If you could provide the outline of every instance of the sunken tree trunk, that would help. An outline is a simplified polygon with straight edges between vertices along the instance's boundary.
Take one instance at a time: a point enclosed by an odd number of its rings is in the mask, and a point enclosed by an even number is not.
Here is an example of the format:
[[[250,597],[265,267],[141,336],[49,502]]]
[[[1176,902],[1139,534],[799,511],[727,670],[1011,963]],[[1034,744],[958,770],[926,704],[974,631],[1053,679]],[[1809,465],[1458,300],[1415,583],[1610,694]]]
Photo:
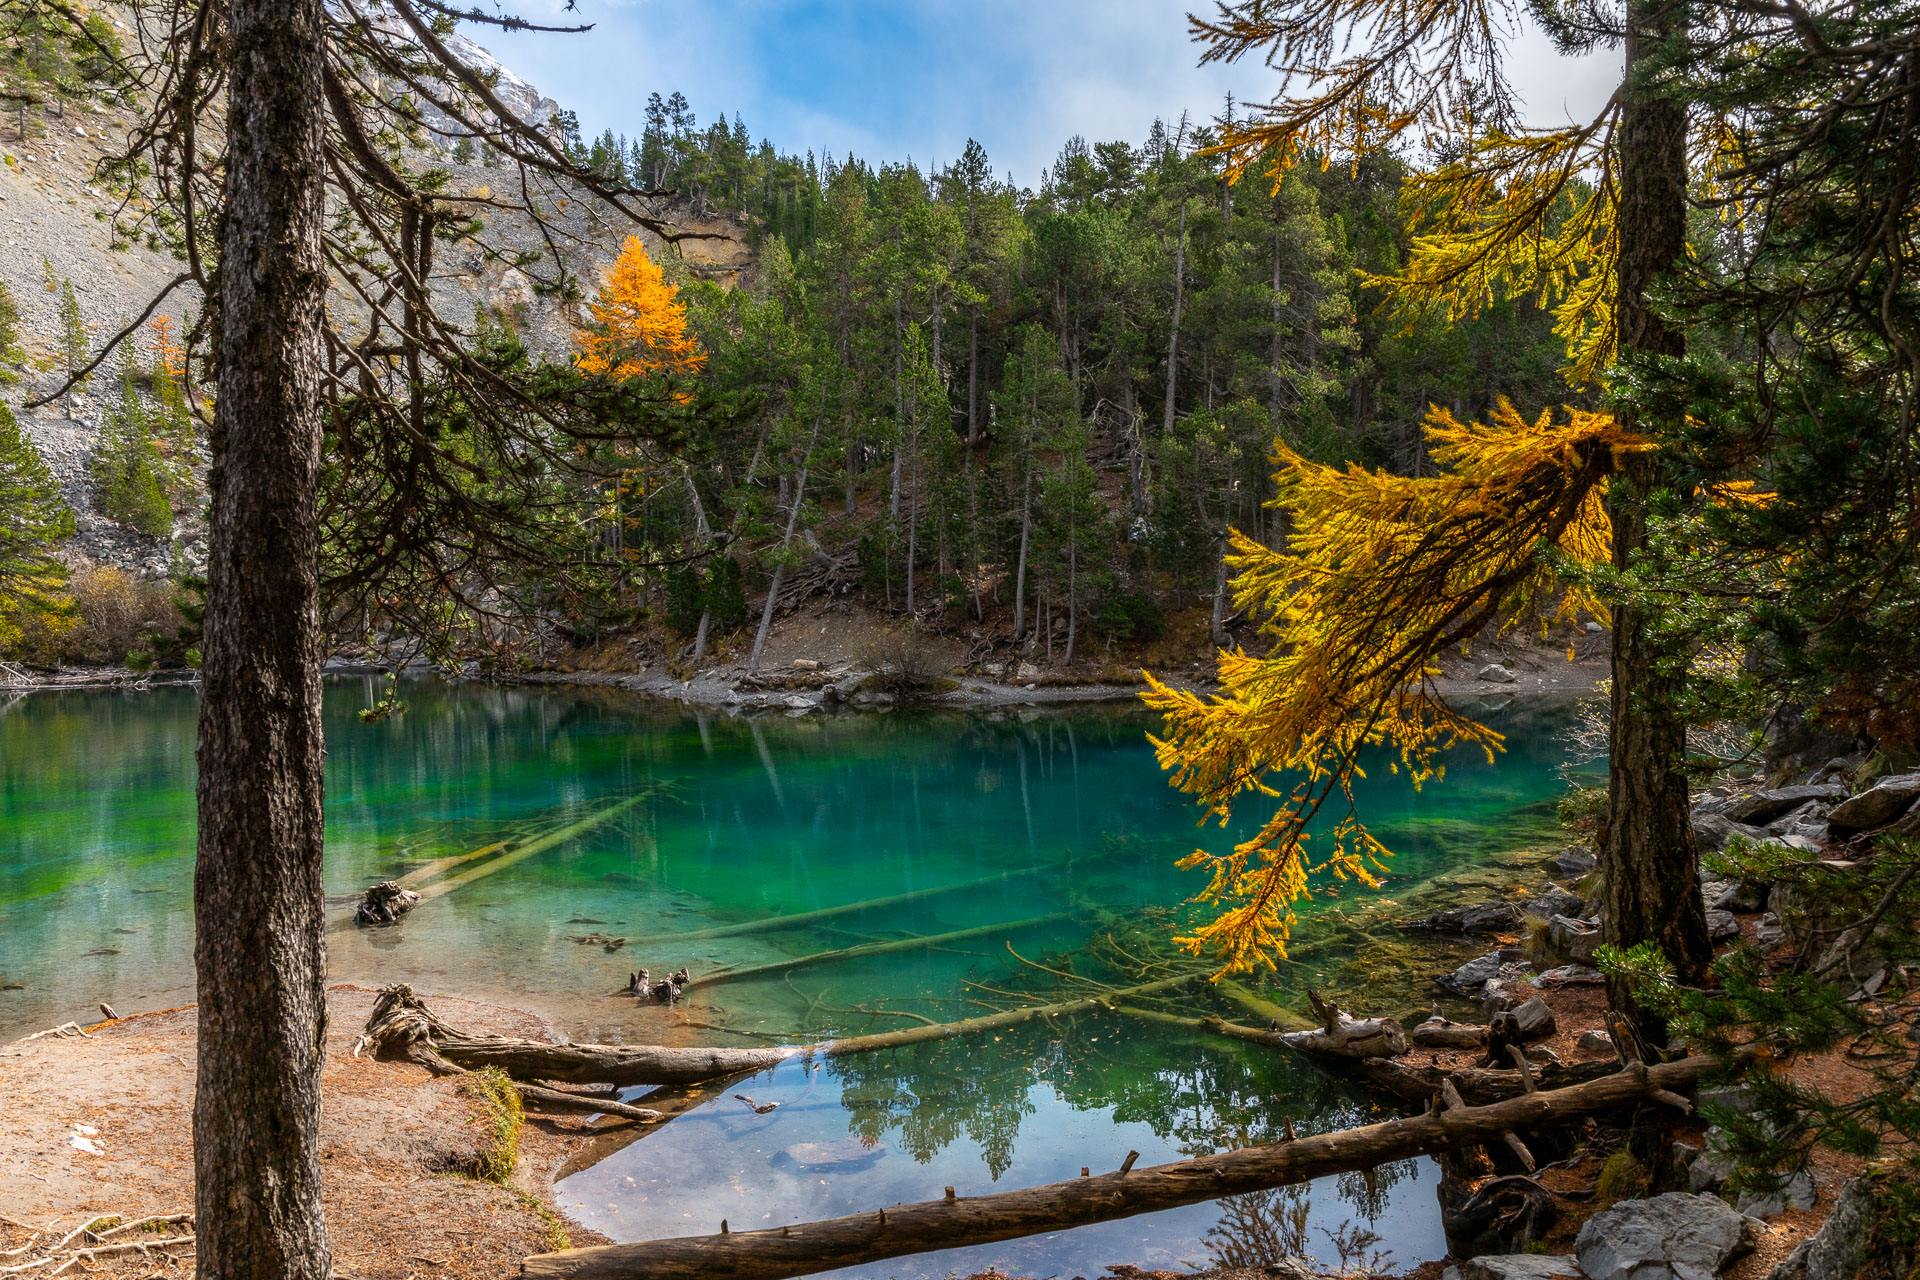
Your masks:
[[[316,492],[320,445],[320,339],[326,275],[321,255],[325,40],[321,0],[231,0],[225,217],[217,289],[218,398],[211,440],[210,545],[198,753],[198,845],[195,884],[198,1062],[193,1120],[199,1276],[326,1280],[332,1263],[319,1194],[319,1091],[325,1032],[322,854],[322,746]]]
[[[1605,928],[1609,942],[1622,947],[1652,940],[1688,981],[1698,979],[1711,955],[1689,823],[1684,724],[1676,703],[1681,683],[1642,609],[1624,601],[1613,606],[1612,688],[1609,801],[1603,851]],[[1685,249],[1687,164],[1685,106],[1648,83],[1645,64],[1652,45],[1673,32],[1681,17],[1674,0],[1631,0],[1619,141],[1617,324],[1622,358],[1679,355],[1685,338],[1652,310],[1651,290],[1680,261]],[[1609,496],[1616,568],[1629,569],[1648,546],[1647,500],[1665,477],[1658,453],[1633,455],[1613,480]],[[1659,422],[1639,421],[1632,405],[1620,406],[1621,425],[1658,439],[1668,433]],[[1615,980],[1608,991],[1615,1008],[1632,1009],[1631,993]]]

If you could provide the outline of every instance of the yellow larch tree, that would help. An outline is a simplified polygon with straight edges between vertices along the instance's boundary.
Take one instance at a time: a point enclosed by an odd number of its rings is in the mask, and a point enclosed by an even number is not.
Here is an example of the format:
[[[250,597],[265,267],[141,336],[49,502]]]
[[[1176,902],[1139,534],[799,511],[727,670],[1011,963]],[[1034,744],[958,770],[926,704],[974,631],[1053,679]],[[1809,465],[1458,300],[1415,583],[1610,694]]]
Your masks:
[[[1352,788],[1364,751],[1380,746],[1417,785],[1441,773],[1440,754],[1458,746],[1497,750],[1501,735],[1447,705],[1434,691],[1435,656],[1447,647],[1547,610],[1567,617],[1604,615],[1601,601],[1560,583],[1543,551],[1585,564],[1604,563],[1611,554],[1604,481],[1623,455],[1646,447],[1604,414],[1570,410],[1529,421],[1503,400],[1489,423],[1462,424],[1444,410],[1433,410],[1424,432],[1441,474],[1420,479],[1316,463],[1276,444],[1278,494],[1269,504],[1285,513],[1291,533],[1279,550],[1235,533],[1231,556],[1236,606],[1258,617],[1275,646],[1265,657],[1222,651],[1219,694],[1207,698],[1150,678],[1146,701],[1166,716],[1167,734],[1154,740],[1161,763],[1210,815],[1225,823],[1237,798],[1248,793],[1276,798],[1279,806],[1253,835],[1222,856],[1197,851],[1182,864],[1210,872],[1202,899],[1220,904],[1220,913],[1183,942],[1217,950],[1229,970],[1245,970],[1284,956],[1295,907],[1316,871],[1373,884],[1383,850],[1354,812]],[[1332,800],[1343,807],[1323,833],[1325,853],[1310,857],[1308,828]]]
[[[705,366],[706,357],[696,338],[687,331],[686,305],[678,299],[678,287],[666,281],[659,265],[654,263],[637,237],[628,236],[594,302],[588,303],[593,324],[575,335],[580,348],[576,364],[586,372],[624,379],[652,374],[694,374]]]

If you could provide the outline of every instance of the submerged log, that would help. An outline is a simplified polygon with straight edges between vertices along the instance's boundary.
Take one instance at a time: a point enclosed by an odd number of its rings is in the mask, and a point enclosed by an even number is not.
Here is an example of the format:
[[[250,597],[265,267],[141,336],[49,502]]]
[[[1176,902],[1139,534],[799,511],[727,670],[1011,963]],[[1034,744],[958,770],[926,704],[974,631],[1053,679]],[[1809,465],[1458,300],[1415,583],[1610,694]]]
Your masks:
[[[989,1243],[1277,1187],[1496,1139],[1520,1129],[1561,1124],[1642,1101],[1655,1092],[1693,1086],[1710,1061],[1696,1058],[1649,1067],[1635,1066],[1586,1084],[1530,1094],[1491,1106],[1470,1106],[1157,1166],[1134,1168],[982,1197],[953,1196],[840,1218],[763,1230],[567,1250],[526,1258],[522,1275],[552,1280],[776,1280],[917,1253]]]
[[[637,945],[643,947],[802,928],[850,914],[895,908],[946,895],[1022,879],[1057,869],[1060,863],[1009,871],[966,881],[800,913],[770,917],[760,920],[638,939]]]
[[[1027,1006],[965,1020],[800,1045],[739,1048],[563,1044],[469,1033],[442,1021],[404,983],[383,988],[353,1053],[412,1058],[414,1046],[424,1044],[444,1060],[471,1070],[495,1065],[515,1079],[618,1085],[687,1084],[756,1072],[799,1057],[838,1057],[931,1042],[1019,1025],[1034,1019],[1065,1016],[1112,1006],[1117,1001],[1169,991],[1206,977],[1204,970],[1060,1002]]]
[[[1400,1023],[1392,1018],[1357,1019],[1320,997],[1316,991],[1308,990],[1308,1000],[1321,1026],[1313,1030],[1282,1033],[1277,1038],[1278,1042],[1297,1051],[1348,1058],[1398,1057],[1407,1051],[1407,1041]]]
[[[935,935],[859,944],[768,963],[711,971],[698,980],[703,987],[762,976],[785,973],[794,969],[825,963],[845,962],[874,956],[935,947],[998,933],[1017,932],[1071,918],[1070,912],[968,928]]]

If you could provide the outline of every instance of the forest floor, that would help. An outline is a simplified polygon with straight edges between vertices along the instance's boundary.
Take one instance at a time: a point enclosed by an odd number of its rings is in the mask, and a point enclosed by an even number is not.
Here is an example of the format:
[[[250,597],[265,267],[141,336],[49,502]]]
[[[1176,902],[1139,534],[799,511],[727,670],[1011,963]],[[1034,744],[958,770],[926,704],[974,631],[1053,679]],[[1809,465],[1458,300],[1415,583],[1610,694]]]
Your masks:
[[[413,1064],[355,1059],[349,1050],[372,1008],[374,992],[354,987],[330,988],[322,1122],[323,1197],[338,1275],[344,1280],[450,1280],[515,1275],[524,1256],[557,1248],[561,1223],[550,1208],[553,1175],[592,1133],[585,1119],[529,1118],[520,1131],[517,1169],[505,1186],[460,1174],[488,1146],[492,1118],[455,1080],[436,1078]],[[30,1229],[68,1231],[105,1215],[131,1222],[146,1215],[188,1212],[193,1208],[192,1114],[197,1011],[189,1007],[128,1016],[87,1028],[88,1036],[45,1037],[0,1048],[0,1252],[25,1244]],[[434,1002],[465,1025],[504,1035],[547,1036],[551,1028],[532,1014],[438,996]],[[152,1272],[153,1260],[132,1255],[113,1270]],[[605,1242],[594,1233],[568,1226],[573,1245]]]

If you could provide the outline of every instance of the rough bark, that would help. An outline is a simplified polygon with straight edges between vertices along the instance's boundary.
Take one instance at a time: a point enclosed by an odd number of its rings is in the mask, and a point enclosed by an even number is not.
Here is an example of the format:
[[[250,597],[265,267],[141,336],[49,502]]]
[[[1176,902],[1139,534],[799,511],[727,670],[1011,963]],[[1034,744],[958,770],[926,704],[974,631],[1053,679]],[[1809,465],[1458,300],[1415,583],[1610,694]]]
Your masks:
[[[1642,610],[1624,602],[1613,607],[1609,802],[1603,855],[1603,909],[1607,941],[1623,947],[1650,940],[1661,946],[1686,981],[1698,981],[1711,955],[1688,816],[1684,723],[1675,705],[1681,679],[1662,670],[1663,654]],[[1648,83],[1642,66],[1652,46],[1683,20],[1674,0],[1633,0],[1629,7],[1626,78],[1617,146],[1619,263],[1616,319],[1622,357],[1681,355],[1685,336],[1662,321],[1651,306],[1652,291],[1686,251],[1686,108]],[[1624,569],[1636,563],[1647,543],[1647,498],[1664,480],[1658,455],[1640,454],[1629,459],[1608,490],[1615,566]],[[1636,421],[1632,406],[1624,406],[1621,424],[1658,438],[1662,424]],[[1632,1009],[1631,992],[1611,981],[1608,994],[1615,1008]]]
[[[1659,1092],[1691,1086],[1707,1064],[1700,1058],[1626,1070],[1593,1082],[1561,1090],[1532,1092],[1488,1107],[1471,1106],[1145,1168],[1119,1171],[982,1197],[954,1196],[834,1219],[771,1229],[570,1250],[527,1258],[522,1275],[560,1280],[773,1280],[918,1253],[987,1243],[1104,1221],[1280,1186],[1505,1137],[1517,1130],[1564,1123],[1644,1101]]]
[[[322,257],[325,16],[320,0],[232,0],[229,13],[225,213],[218,283],[217,397],[211,444],[210,546],[198,754],[198,839],[195,892],[198,1058],[193,1124],[200,1277],[327,1280],[332,1265],[319,1188],[320,1080],[325,1034],[322,790],[317,484],[320,443],[320,336],[327,279]]]

